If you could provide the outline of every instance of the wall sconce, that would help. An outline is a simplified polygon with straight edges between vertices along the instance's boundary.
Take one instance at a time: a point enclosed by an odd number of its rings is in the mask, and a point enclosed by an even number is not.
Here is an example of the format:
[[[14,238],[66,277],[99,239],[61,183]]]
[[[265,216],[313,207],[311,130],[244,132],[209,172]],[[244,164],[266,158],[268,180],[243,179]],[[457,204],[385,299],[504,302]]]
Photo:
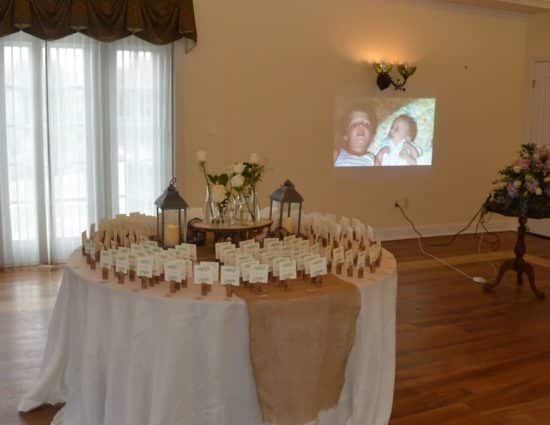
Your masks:
[[[382,62],[378,63],[374,63],[373,66],[378,76],[376,81],[379,88],[382,91],[386,89],[391,85],[397,90],[405,91],[406,90],[405,86],[408,79],[416,72],[416,66],[405,64],[401,64],[397,65],[397,69],[402,78],[394,80],[390,74],[393,68],[393,65]]]

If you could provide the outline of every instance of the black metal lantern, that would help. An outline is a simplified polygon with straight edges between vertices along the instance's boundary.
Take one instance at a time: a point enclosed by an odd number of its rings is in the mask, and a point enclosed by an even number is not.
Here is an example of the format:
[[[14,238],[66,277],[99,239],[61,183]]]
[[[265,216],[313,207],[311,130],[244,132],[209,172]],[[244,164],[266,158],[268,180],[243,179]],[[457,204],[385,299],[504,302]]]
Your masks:
[[[188,204],[180,195],[176,189],[175,184],[175,178],[171,180],[167,189],[159,196],[155,202],[157,210],[157,239],[163,247],[172,247],[180,244],[186,241],[187,237],[187,210]],[[166,222],[166,215],[169,211],[174,212],[177,216],[177,224]]]
[[[273,233],[277,235],[282,235],[286,233],[291,233],[285,227],[285,217],[289,218],[293,217],[297,214],[297,224],[293,233],[300,234],[303,198],[296,190],[294,185],[290,180],[286,180],[281,186],[281,187],[272,193],[270,197],[270,220],[274,220],[274,229]],[[273,209],[278,206],[279,209],[277,221],[273,219]]]

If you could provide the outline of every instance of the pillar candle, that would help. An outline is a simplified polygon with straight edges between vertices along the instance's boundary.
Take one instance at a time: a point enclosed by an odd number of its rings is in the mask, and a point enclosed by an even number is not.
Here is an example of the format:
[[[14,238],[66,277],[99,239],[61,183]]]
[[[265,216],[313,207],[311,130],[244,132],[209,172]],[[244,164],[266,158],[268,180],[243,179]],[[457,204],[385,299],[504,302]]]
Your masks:
[[[165,228],[164,235],[164,244],[167,246],[175,246],[179,244],[180,242],[180,229],[178,225],[174,224],[167,224]]]
[[[283,219],[282,227],[289,233],[291,234],[294,233],[294,226],[295,228],[294,222],[294,218],[292,217],[287,217]]]

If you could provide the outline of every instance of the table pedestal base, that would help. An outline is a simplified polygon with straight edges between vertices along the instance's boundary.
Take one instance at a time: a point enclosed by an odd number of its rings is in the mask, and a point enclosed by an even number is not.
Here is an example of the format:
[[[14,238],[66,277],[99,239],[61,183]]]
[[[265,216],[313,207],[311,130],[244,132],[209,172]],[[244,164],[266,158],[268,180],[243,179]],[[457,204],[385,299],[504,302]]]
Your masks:
[[[526,252],[525,241],[526,226],[527,218],[525,217],[519,217],[518,237],[514,251],[516,256],[515,259],[508,260],[503,263],[500,268],[495,282],[484,285],[484,291],[490,291],[500,284],[504,275],[508,271],[515,271],[517,274],[517,282],[518,286],[523,284],[523,274],[527,275],[531,289],[539,300],[545,299],[545,294],[536,287],[534,270],[532,265],[526,262],[523,258]]]

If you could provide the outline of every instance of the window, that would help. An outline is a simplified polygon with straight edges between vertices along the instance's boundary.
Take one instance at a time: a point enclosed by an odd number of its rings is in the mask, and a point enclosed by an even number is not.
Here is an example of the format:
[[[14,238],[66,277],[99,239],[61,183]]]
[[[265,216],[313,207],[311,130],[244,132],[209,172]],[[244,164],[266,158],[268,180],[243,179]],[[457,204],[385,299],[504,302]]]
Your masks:
[[[5,184],[0,185],[0,265],[15,265],[51,261],[63,261],[80,242],[80,233],[99,218],[136,211],[152,213],[154,200],[169,180],[171,168],[171,47],[155,46],[133,37],[107,44],[76,34],[54,42],[43,42],[22,32],[0,39],[0,174]]]

